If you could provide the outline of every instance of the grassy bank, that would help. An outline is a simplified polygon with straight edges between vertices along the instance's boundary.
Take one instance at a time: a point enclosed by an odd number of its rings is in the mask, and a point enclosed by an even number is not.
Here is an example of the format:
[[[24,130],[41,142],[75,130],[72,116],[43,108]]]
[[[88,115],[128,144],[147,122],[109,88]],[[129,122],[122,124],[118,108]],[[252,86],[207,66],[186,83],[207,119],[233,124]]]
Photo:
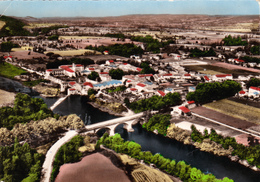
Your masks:
[[[5,77],[13,79],[14,77],[15,76],[27,73],[28,72],[22,69],[12,65],[8,63],[3,63],[5,64],[1,64],[0,67],[0,75]]]

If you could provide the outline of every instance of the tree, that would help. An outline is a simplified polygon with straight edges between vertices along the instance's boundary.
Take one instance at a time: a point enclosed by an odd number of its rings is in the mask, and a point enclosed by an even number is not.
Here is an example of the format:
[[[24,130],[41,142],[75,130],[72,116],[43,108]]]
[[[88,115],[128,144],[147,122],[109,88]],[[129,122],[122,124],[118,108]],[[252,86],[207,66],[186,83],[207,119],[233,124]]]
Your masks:
[[[91,74],[88,75],[88,78],[91,80],[96,80],[99,76],[99,74],[97,72],[93,71],[92,70]]]
[[[0,50],[3,52],[10,52],[12,48],[16,47],[15,46],[12,42],[8,41],[9,42],[2,42],[1,46],[0,44],[1,49]]]
[[[123,75],[124,75],[124,74],[123,70],[122,70],[118,68],[119,69],[111,69],[109,72],[109,74],[112,78],[113,79],[121,80]]]

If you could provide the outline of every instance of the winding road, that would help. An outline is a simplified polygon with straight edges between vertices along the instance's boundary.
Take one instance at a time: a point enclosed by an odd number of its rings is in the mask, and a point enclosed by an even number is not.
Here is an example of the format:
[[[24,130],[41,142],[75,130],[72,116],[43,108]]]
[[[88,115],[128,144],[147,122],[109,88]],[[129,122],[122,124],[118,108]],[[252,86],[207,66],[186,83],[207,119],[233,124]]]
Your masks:
[[[79,133],[78,132],[74,130],[69,130],[71,131],[66,132],[64,137],[63,137],[56,142],[48,151],[46,155],[46,156],[45,160],[43,164],[42,171],[43,176],[41,180],[41,182],[49,182],[50,180],[52,169],[52,165],[56,154],[60,147],[65,143],[69,141],[75,136]]]

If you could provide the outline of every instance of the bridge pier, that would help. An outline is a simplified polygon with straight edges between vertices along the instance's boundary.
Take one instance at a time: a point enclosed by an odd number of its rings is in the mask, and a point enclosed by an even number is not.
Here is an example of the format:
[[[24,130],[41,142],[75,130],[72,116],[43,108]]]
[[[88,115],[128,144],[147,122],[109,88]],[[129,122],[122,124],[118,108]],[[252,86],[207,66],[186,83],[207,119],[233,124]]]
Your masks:
[[[134,132],[134,129],[132,127],[132,123],[127,124],[129,123],[127,123],[123,125],[125,126],[123,128],[127,130],[129,132]]]

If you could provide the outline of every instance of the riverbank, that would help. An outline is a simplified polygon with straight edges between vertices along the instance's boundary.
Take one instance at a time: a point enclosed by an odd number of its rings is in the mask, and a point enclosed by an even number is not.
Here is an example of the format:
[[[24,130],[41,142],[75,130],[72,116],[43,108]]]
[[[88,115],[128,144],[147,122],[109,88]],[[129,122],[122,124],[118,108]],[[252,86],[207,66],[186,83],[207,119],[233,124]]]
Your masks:
[[[105,107],[96,103],[97,102],[88,102],[89,104],[95,108],[99,109],[100,111],[109,113],[111,115],[118,116],[116,117],[121,117],[126,116],[122,113],[118,113],[107,107]]]

